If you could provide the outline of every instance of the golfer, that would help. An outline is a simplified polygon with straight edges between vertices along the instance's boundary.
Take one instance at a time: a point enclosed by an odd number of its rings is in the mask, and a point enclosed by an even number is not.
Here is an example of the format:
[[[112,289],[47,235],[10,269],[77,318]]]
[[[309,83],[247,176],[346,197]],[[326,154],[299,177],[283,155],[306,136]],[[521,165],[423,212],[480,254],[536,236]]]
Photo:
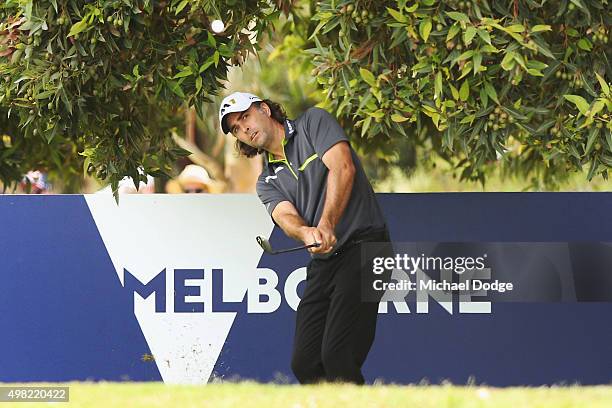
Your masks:
[[[338,381],[364,384],[361,368],[373,342],[375,335],[379,297],[368,302],[363,299],[361,291],[362,280],[360,275],[361,257],[360,244],[364,242],[389,242],[389,237],[385,221],[372,188],[357,157],[339,123],[325,110],[314,107],[307,110],[298,119],[290,120],[278,104],[249,93],[236,92],[226,97],[220,106],[219,119],[223,133],[231,132],[236,138],[236,146],[240,153],[248,157],[264,154],[264,167],[257,183],[257,193],[275,223],[289,236],[306,244],[321,243],[309,249],[312,258],[307,267],[306,288],[297,310],[295,334],[291,366],[298,381],[303,384],[325,381]],[[388,280],[390,272],[383,277]]]

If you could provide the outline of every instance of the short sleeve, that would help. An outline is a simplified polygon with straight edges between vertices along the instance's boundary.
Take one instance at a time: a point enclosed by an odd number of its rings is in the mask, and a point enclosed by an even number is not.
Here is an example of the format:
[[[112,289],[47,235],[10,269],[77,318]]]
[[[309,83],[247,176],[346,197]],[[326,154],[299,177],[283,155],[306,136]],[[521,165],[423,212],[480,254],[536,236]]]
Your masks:
[[[264,205],[271,217],[276,206],[281,202],[288,200],[284,196],[275,186],[270,183],[266,182],[266,178],[263,174],[258,180],[256,186],[256,190],[260,200]]]
[[[325,110],[317,107],[312,107],[306,111],[306,127],[308,135],[313,145],[315,152],[321,160],[327,150],[336,144],[343,141],[349,141],[344,131],[336,119],[329,113]]]

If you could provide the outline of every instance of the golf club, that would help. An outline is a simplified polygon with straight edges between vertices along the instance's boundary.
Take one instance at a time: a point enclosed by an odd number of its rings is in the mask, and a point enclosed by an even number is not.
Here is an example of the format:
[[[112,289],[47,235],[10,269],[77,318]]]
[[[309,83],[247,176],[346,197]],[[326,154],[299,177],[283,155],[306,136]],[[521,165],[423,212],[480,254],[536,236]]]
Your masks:
[[[314,243],[309,245],[305,245],[292,248],[277,250],[273,250],[269,241],[265,238],[261,236],[256,237],[257,242],[263,249],[266,252],[273,255],[283,253],[295,251],[309,248],[314,247],[319,247],[321,243]]]

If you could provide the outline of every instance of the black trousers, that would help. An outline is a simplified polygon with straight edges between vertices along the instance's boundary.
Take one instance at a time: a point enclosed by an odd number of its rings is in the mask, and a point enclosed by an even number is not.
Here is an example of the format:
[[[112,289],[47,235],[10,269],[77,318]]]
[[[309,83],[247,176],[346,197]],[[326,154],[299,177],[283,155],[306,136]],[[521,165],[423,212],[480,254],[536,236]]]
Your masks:
[[[349,243],[336,254],[327,259],[312,259],[307,267],[306,286],[303,297],[297,308],[296,326],[291,367],[294,374],[301,384],[317,383],[323,381],[337,381],[364,384],[361,368],[374,341],[379,302],[382,292],[374,302],[371,295],[366,302],[362,296],[362,286],[369,278],[361,276],[362,264],[371,275],[371,261],[361,257],[361,243]],[[359,237],[358,241],[389,242],[389,237],[385,230],[365,237]],[[389,282],[390,271],[379,278]],[[390,244],[385,246],[385,253],[392,249]]]

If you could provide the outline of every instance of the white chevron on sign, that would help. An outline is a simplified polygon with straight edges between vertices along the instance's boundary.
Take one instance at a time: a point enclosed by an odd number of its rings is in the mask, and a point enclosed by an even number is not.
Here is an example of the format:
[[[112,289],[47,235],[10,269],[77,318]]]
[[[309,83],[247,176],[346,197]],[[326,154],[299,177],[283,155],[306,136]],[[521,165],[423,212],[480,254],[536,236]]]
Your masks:
[[[270,237],[274,225],[256,195],[121,195],[119,207],[110,194],[85,195],[86,201],[119,279],[124,286],[124,268],[143,283],[147,283],[165,268],[166,272],[166,313],[155,313],[154,295],[144,299],[134,293],[134,312],[153,355],[164,382],[178,384],[202,384],[208,381],[235,318],[236,312],[210,313],[211,290],[210,279],[212,269],[224,269],[223,301],[238,302],[244,298],[250,279],[254,278],[262,252],[254,237],[258,235]],[[173,269],[206,269],[204,281],[185,281],[189,285],[201,285],[201,296],[186,297],[187,302],[205,302],[205,313],[174,313]]]

